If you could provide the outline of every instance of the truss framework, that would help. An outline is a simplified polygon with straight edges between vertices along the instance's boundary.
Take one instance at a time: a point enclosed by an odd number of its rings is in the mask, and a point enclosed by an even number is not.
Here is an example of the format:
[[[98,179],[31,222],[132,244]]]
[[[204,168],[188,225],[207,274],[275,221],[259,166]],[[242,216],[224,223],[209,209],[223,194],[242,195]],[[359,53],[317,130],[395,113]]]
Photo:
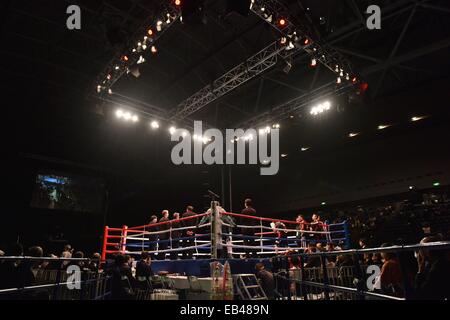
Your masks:
[[[155,44],[155,43],[181,16],[181,12],[175,5],[169,2],[161,6],[162,7],[154,21],[148,24],[142,25],[132,38],[132,40],[128,44],[129,48],[124,52],[118,52],[111,60],[97,78],[96,82],[98,94],[106,92],[125,74],[130,72],[130,68],[136,65],[140,58],[144,53],[145,49],[141,47],[137,47],[137,43],[139,42],[149,47]],[[153,35],[148,35],[147,32],[150,27],[153,31]],[[127,56],[127,61],[123,60],[123,56]],[[159,20],[162,24],[157,24]]]
[[[265,21],[269,23],[282,34],[282,38],[262,50],[216,80],[209,86],[205,87],[179,104],[174,111],[172,118],[180,120],[193,114],[208,105],[212,102],[266,71],[277,64],[278,55],[284,59],[303,50],[310,56],[320,62],[330,70],[339,74],[344,71],[347,79],[354,78],[355,74],[349,61],[342,56],[338,51],[329,46],[313,40],[311,27],[305,24],[298,22],[294,24],[294,20],[289,17],[289,12],[286,7],[276,0],[256,0],[252,2],[251,9],[255,14]],[[286,21],[286,25],[282,27],[279,25],[277,17],[283,17]],[[306,39],[308,42],[301,42]],[[344,83],[345,78],[342,79]]]
[[[277,64],[279,55],[285,58],[293,54],[293,51],[287,51],[285,45],[281,45],[280,41],[276,41],[260,51],[216,80],[210,85],[206,86],[195,94],[184,101],[178,106],[172,117],[174,119],[181,120],[196,112],[217,99],[221,97],[262,73]]]

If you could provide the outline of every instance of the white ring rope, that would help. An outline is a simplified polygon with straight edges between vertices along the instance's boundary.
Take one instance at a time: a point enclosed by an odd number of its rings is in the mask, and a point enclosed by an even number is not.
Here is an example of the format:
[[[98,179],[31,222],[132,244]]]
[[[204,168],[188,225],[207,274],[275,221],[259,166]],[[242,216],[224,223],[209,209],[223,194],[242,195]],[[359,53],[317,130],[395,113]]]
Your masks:
[[[253,226],[239,225],[233,226],[222,222],[222,225],[229,227],[245,229],[259,229],[270,230],[275,232],[279,231],[286,232],[297,232],[305,234],[329,234],[334,233],[331,231],[318,231],[300,230],[302,231],[295,229],[283,229],[273,228],[266,226]]]
[[[147,235],[151,235],[160,234],[177,231],[188,230],[194,230],[192,229],[207,227],[211,225],[211,223],[208,223],[198,226],[181,227],[181,228],[170,229],[158,231],[148,232],[150,231],[143,231],[143,233],[141,233],[133,235],[135,237],[141,236],[142,234]]]

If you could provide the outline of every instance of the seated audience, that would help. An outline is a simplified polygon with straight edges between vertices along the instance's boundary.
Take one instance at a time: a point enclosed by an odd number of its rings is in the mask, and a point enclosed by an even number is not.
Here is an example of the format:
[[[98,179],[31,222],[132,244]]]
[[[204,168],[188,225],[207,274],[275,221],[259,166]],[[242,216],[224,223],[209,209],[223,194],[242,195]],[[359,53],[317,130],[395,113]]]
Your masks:
[[[393,295],[397,297],[403,297],[404,293],[403,278],[401,267],[398,259],[395,253],[389,252],[382,252],[381,254],[383,261],[380,277],[381,290],[384,294]],[[380,247],[389,247],[394,246],[389,243],[385,243]]]
[[[262,288],[268,299],[270,299],[270,300],[275,298],[275,282],[274,278],[273,273],[270,272],[266,270],[264,264],[258,262],[255,266],[256,272],[256,276],[258,279]]]
[[[450,264],[447,257],[448,251],[442,250],[421,249],[417,255],[418,272],[415,279],[415,298],[423,300],[446,300],[450,299]],[[425,237],[421,242],[422,244],[442,241],[442,237],[433,236]]]

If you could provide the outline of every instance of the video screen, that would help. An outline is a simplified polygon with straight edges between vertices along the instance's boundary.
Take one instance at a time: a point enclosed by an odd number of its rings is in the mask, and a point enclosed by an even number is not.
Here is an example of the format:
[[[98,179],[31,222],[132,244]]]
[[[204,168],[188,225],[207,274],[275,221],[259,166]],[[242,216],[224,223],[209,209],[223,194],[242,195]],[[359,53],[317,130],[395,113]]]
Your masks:
[[[101,212],[104,204],[105,188],[104,180],[97,178],[70,175],[50,174],[38,174],[35,180],[35,184],[32,197],[31,206],[37,208],[61,210],[97,213]]]

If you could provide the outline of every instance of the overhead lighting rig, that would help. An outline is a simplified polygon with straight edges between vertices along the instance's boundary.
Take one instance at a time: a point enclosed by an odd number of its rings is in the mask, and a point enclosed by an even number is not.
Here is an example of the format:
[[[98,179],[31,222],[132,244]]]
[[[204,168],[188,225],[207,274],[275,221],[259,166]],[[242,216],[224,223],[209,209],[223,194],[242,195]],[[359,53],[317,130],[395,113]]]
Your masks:
[[[303,49],[311,58],[311,67],[315,67],[319,62],[330,70],[336,74],[336,84],[341,85],[346,81],[355,84],[359,82],[359,78],[348,59],[347,59],[335,49],[326,44],[314,39],[312,29],[310,26],[302,22],[301,19],[296,19],[289,14],[289,10],[279,0],[252,0],[250,9],[258,16],[268,23],[283,35],[281,41],[287,44],[286,50],[291,50],[295,48]]]
[[[98,93],[108,93],[112,86],[125,74],[132,73],[138,64],[142,64],[148,60],[145,55],[148,50],[152,54],[156,54],[158,50],[155,44],[161,35],[167,30],[181,17],[181,13],[179,5],[182,1],[170,1],[163,5],[158,15],[154,18],[152,22],[138,30],[129,43],[128,48],[124,52],[120,52],[116,54],[97,78],[96,88]]]

